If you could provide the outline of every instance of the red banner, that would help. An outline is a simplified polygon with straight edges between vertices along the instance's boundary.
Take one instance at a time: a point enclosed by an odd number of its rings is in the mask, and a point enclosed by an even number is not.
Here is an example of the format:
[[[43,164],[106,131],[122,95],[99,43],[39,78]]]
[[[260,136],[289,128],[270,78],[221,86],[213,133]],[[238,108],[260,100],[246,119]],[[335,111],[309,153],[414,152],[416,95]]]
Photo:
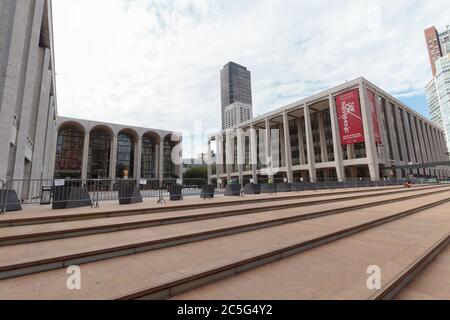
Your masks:
[[[375,141],[378,145],[382,143],[381,138],[380,128],[378,118],[377,108],[376,97],[375,93],[367,89],[366,88],[366,92],[368,97],[369,108],[371,113],[372,124],[372,128],[374,132]]]
[[[336,106],[339,125],[340,135],[342,145],[349,145],[362,142],[365,142],[359,95],[359,89],[355,89],[341,94],[335,97]]]

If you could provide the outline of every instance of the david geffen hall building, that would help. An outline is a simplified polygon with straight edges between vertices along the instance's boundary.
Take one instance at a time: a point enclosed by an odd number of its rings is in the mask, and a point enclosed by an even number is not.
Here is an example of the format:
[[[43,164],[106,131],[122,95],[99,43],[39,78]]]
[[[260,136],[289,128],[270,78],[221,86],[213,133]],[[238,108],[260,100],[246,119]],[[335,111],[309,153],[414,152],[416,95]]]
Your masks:
[[[374,180],[390,177],[407,178],[412,175],[444,178],[450,176],[447,168],[395,169],[396,166],[448,161],[448,154],[443,131],[431,122],[380,88],[363,78],[359,78],[250,120],[230,129],[209,136],[208,141],[209,154],[214,150],[216,161],[208,166],[208,178],[210,183],[216,183],[222,186],[232,180],[244,183],[277,179],[290,182],[301,181],[317,181],[324,178],[338,179],[353,178],[370,178]]]

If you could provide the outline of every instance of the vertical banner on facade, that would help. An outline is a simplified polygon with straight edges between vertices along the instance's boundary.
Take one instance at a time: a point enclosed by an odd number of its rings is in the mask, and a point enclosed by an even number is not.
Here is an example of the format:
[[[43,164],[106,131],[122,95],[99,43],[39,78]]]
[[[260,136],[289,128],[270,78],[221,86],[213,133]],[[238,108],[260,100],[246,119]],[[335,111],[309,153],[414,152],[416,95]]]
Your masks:
[[[336,106],[339,125],[340,135],[342,145],[349,145],[365,141],[359,96],[359,89],[355,89],[341,94],[335,97]]]
[[[379,125],[377,109],[376,97],[375,93],[368,89],[366,89],[366,93],[368,97],[368,102],[371,115],[372,123],[372,128],[374,132],[375,141],[378,145],[382,143],[381,138],[380,128]]]

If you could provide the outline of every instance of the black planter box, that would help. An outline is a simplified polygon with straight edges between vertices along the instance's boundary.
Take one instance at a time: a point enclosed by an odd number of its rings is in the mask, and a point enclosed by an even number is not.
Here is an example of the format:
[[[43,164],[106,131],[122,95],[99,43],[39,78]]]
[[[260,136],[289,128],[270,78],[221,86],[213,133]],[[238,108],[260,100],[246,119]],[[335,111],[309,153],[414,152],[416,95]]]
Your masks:
[[[263,194],[270,194],[275,193],[277,192],[276,185],[272,184],[261,184],[261,188],[260,193]]]
[[[318,188],[316,183],[312,182],[307,182],[306,184],[305,182],[304,189],[305,191],[312,190],[317,190],[317,188]]]
[[[119,205],[126,205],[138,203],[142,203],[143,201],[140,191],[140,189],[136,184],[134,181],[120,181],[118,184]]]
[[[0,190],[0,209],[3,209],[5,206],[5,199],[6,201],[6,205],[5,212],[21,211],[22,209],[21,204],[17,196],[17,194],[15,190]]]
[[[213,185],[203,185],[201,191],[201,198],[206,199],[213,199],[215,194],[215,186]]]
[[[246,185],[244,189],[244,193],[250,195],[256,195],[261,193],[261,185],[252,183],[250,183]]]
[[[53,196],[52,209],[63,209],[83,207],[92,207],[92,202],[89,193],[86,188],[74,187],[59,186],[53,188]]]
[[[280,183],[276,185],[276,189],[278,193],[284,193],[291,192],[292,190],[292,184],[288,183]]]
[[[183,186],[178,184],[174,184],[176,185],[170,185],[168,188],[170,196],[170,200],[173,201],[179,201],[183,200],[183,193],[182,195]]]
[[[241,194],[241,186],[238,184],[230,184],[232,185],[227,185],[226,188],[225,192],[225,196],[240,196]]]
[[[303,183],[293,183],[292,186],[292,191],[298,192],[306,190],[305,189],[305,183],[301,182]]]

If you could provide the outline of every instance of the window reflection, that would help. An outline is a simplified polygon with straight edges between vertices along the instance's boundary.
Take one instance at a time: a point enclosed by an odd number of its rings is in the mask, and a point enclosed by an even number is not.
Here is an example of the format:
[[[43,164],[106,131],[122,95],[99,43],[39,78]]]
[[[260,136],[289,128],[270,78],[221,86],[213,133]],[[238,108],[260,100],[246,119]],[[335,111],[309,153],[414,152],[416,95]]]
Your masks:
[[[75,126],[67,126],[59,131],[57,140],[55,164],[55,179],[81,179],[82,162],[84,142],[84,132],[79,128]]]
[[[125,168],[128,169],[128,177],[134,177],[134,160],[135,146],[135,142],[133,138],[129,133],[125,132],[121,132],[118,136],[117,160],[116,173],[116,177],[120,179],[124,177],[123,172]]]
[[[102,128],[98,128],[91,131],[90,138],[89,152],[88,159],[88,171],[87,175],[88,179],[105,179],[109,178],[110,174],[110,164],[111,142],[112,137],[110,133],[106,129]]]
[[[158,138],[149,133],[143,136],[142,141],[142,166],[141,170],[143,178],[148,179],[152,179],[156,178],[157,166],[157,160],[156,153],[158,142]]]

